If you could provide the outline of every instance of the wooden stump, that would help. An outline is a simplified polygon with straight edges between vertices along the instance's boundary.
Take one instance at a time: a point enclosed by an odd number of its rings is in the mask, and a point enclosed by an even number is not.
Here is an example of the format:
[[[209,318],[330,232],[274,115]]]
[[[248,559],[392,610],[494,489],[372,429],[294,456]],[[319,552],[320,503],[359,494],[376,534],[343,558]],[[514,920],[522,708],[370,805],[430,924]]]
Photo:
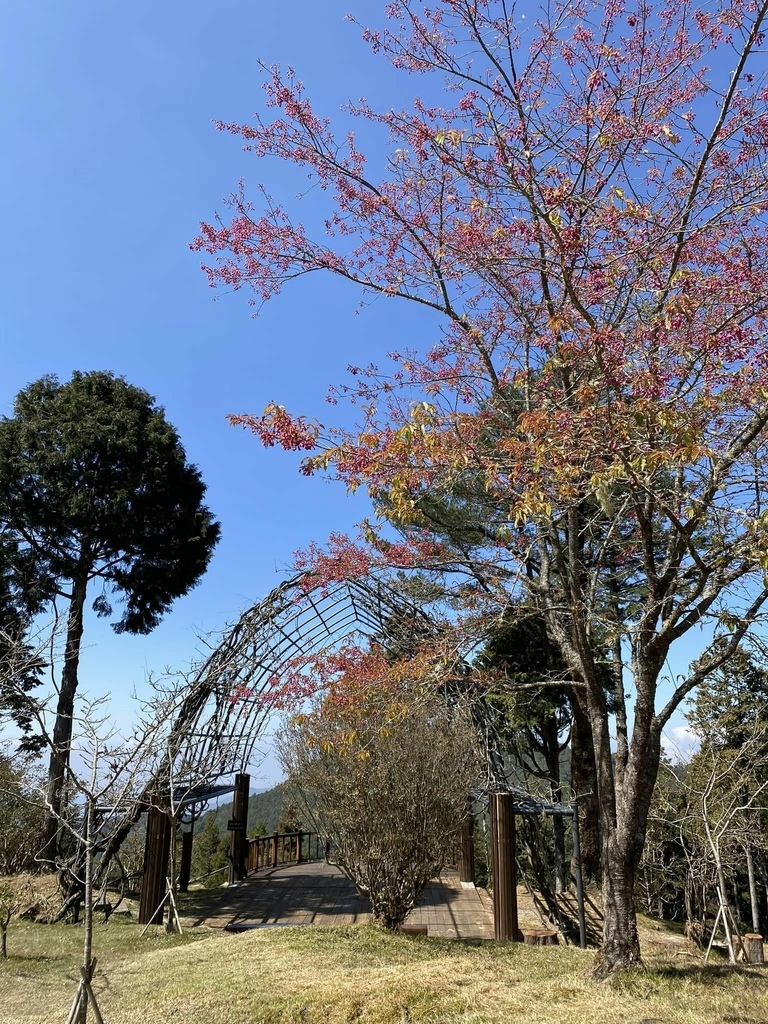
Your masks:
[[[404,924],[398,929],[401,933],[414,936],[415,935],[421,935],[426,936],[428,933],[428,925]]]
[[[743,937],[743,945],[745,957],[748,963],[753,964],[764,964],[763,937],[756,933],[746,933]]]
[[[520,930],[524,944],[536,946],[554,945],[558,944],[558,930],[541,928],[536,929],[526,928]]]

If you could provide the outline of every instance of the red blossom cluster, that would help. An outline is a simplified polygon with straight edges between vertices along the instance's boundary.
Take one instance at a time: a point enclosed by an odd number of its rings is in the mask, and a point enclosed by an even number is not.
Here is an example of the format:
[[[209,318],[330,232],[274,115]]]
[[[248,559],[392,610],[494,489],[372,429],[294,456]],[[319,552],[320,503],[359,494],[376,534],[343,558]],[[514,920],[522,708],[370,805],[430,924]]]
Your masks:
[[[243,426],[257,436],[265,447],[279,446],[286,450],[311,450],[317,447],[320,428],[315,424],[309,424],[304,417],[293,417],[281,406],[270,403],[260,417],[247,414],[233,414],[228,417],[230,423],[234,426]]]

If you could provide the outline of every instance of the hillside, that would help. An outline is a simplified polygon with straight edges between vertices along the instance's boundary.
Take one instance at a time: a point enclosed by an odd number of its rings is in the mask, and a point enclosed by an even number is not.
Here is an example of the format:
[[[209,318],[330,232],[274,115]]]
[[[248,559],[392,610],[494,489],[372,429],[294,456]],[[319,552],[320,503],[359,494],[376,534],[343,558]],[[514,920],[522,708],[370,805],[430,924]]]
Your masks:
[[[268,833],[275,831],[282,815],[283,811],[289,800],[289,786],[285,781],[266,791],[252,794],[249,799],[248,806],[248,830],[250,835],[259,822],[263,822]],[[201,831],[212,816],[217,823],[221,832],[226,831],[228,821],[232,816],[233,805],[231,801],[210,810],[203,815],[196,824],[195,831]]]

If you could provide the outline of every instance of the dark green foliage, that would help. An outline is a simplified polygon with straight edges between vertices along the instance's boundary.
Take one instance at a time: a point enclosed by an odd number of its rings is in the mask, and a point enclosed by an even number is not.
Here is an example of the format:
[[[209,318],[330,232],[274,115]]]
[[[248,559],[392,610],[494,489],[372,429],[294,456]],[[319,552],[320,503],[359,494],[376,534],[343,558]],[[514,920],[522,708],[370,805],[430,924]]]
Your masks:
[[[283,781],[265,792],[252,794],[248,802],[248,835],[259,834],[254,830],[260,823],[265,827],[265,834],[271,834],[278,830],[278,825],[283,815],[283,811],[290,798],[290,786]],[[211,818],[215,818],[218,828],[222,830],[226,829],[227,821],[232,817],[233,806],[231,801],[205,813],[199,821],[198,828],[203,828]]]
[[[10,719],[24,735],[22,746],[34,748],[36,739],[31,736],[32,718],[27,695],[41,680],[45,664],[35,647],[26,638],[30,622],[36,612],[40,611],[46,594],[33,575],[30,559],[23,556],[16,538],[6,530],[0,529],[0,723]]]
[[[194,837],[191,870],[191,876],[193,880],[200,879],[205,887],[213,887],[221,884],[227,879],[224,869],[228,864],[228,857],[230,846],[230,837],[228,832],[221,832],[215,817],[211,816],[206,820],[203,829]]]
[[[51,811],[48,822],[46,855],[54,861],[60,851],[55,840],[68,761],[87,590],[96,579],[102,586],[92,605],[98,616],[111,616],[113,595],[124,605],[113,627],[117,632],[149,633],[175,600],[195,586],[206,568],[219,535],[219,526],[203,502],[205,486],[196,467],[188,463],[179,436],[151,395],[108,372],[75,373],[70,382],[61,385],[54,376],[45,376],[17,394],[13,416],[0,422],[0,526],[11,541],[5,548],[5,569],[31,606],[55,595],[68,602],[65,651],[53,732],[48,794]]]
[[[682,920],[686,914],[686,904],[690,905],[689,860],[695,853],[695,846],[685,827],[680,827],[687,817],[685,788],[680,782],[685,773],[683,766],[674,767],[664,754],[662,758],[662,767],[652,799],[642,859],[637,873],[636,888],[639,905],[650,915],[663,919]]]
[[[711,675],[697,691],[694,706],[686,716],[693,729],[707,746],[739,749],[753,736],[757,725],[764,720],[768,706],[768,671],[756,664],[746,651],[738,650],[721,668]]]
[[[75,373],[69,383],[61,385],[54,376],[43,377],[18,394],[13,416],[0,423],[0,519],[20,540],[18,552],[10,557],[14,572],[59,586],[64,581],[102,579],[104,588],[93,603],[98,615],[111,615],[110,595],[119,594],[125,610],[113,627],[117,632],[146,633],[155,627],[174,600],[192,588],[206,569],[220,529],[202,502],[206,488],[196,467],[188,464],[177,432],[148,393],[107,372]]]
[[[549,639],[543,619],[539,614],[517,609],[504,617],[488,641],[478,661],[479,667],[504,673],[499,688],[502,692],[490,699],[500,711],[506,739],[511,748],[530,751],[535,761],[537,754],[543,755],[545,740],[542,732],[547,722],[551,721],[557,734],[568,727],[570,719],[567,688],[562,686],[547,686],[547,680],[567,679],[568,671],[556,647]]]

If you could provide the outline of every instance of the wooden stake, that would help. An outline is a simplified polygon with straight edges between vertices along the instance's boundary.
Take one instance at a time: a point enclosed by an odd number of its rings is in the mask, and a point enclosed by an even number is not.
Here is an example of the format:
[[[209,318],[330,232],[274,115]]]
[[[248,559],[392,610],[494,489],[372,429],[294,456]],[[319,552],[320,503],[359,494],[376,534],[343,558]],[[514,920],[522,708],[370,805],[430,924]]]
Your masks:
[[[705,958],[705,962],[708,960],[715,937],[720,919],[723,912],[722,906],[720,906],[717,913],[710,938]]]
[[[158,905],[149,921],[147,922],[143,930],[140,934],[142,938],[150,926],[154,921],[154,919],[158,913],[162,910],[168,897],[168,893],[166,893],[162,900]]]
[[[83,999],[86,1003],[86,1008],[89,1001],[93,1009],[97,1024],[104,1024],[97,1001],[85,968],[81,966],[80,971],[81,976],[67,1020],[66,1024],[74,1024],[81,1012]],[[93,957],[90,968],[90,976],[92,977],[96,966],[97,960]]]
[[[79,1014],[80,1004],[83,993],[83,989],[82,982],[80,982],[76,991],[70,1011],[67,1019],[66,1024],[73,1024]]]
[[[705,963],[708,959],[717,931],[718,923],[722,920],[728,948],[729,952],[729,960],[732,965],[736,965],[737,960],[732,936],[728,921],[728,914],[724,899],[719,884],[716,888],[719,904],[719,908],[716,917],[705,957]],[[733,921],[734,932],[738,939],[741,950],[746,957],[743,941],[734,922]]]
[[[172,887],[171,878],[167,876],[166,880],[167,886],[167,893],[172,911],[177,925],[179,934],[182,936],[183,932]]]
[[[104,1024],[97,1001],[86,972],[84,968],[81,967],[81,982],[90,1001],[97,1024]]]

